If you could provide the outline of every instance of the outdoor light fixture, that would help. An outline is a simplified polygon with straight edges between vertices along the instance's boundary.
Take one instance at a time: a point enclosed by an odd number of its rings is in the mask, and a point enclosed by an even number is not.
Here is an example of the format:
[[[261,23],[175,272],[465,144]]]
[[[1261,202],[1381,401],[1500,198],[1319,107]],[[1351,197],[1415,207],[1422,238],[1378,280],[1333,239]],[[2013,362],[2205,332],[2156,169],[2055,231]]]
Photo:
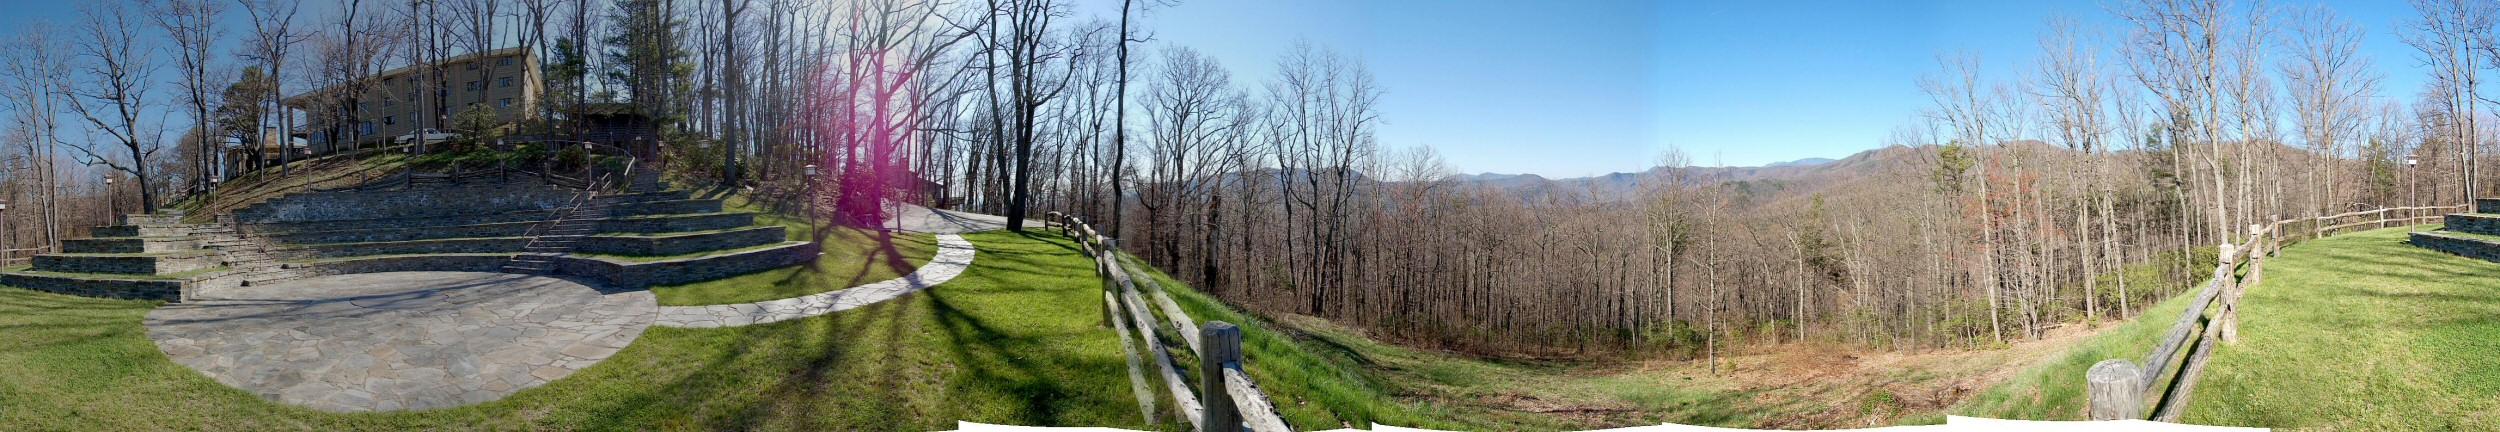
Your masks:
[[[2404,163],[2408,166],[2415,166],[2418,162],[2415,156],[2409,154],[2405,156]]]
[[[804,166],[804,171],[806,176],[811,177],[818,175],[818,166],[813,164],[809,164]]]

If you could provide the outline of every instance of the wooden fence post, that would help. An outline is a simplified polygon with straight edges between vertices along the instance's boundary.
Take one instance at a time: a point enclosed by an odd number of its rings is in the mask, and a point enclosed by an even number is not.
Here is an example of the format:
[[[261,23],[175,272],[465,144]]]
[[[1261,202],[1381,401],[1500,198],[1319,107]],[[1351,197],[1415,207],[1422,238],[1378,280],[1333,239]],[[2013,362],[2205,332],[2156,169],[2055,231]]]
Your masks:
[[[1215,321],[1205,324],[1201,329],[1200,345],[1196,350],[1200,358],[1200,401],[1205,410],[1198,432],[1237,432],[1242,425],[1241,414],[1228,391],[1224,372],[1226,363],[1238,364],[1241,359],[1240,345],[1241,333],[1237,326],[1223,321]]]
[[[2141,368],[2132,361],[2124,359],[2107,359],[2093,365],[2087,372],[2089,415],[2089,420],[2142,420],[2143,396],[2145,387]]]
[[[2225,271],[2218,282],[2223,282],[2223,291],[2215,302],[2223,302],[2223,310],[2214,313],[2223,327],[2223,342],[2232,342],[2240,339],[2240,334],[2233,323],[2238,321],[2239,312],[2235,309],[2240,301],[2240,284],[2240,277],[2229,269],[2241,260],[2235,260],[2235,255],[2240,255],[2240,250],[2226,241],[2220,253]],[[2258,240],[2258,237],[2248,237],[2248,260],[2254,262],[2265,240]],[[2255,225],[2250,225],[2250,235],[2263,235]],[[2250,272],[2255,272],[2255,267],[2250,267]]]

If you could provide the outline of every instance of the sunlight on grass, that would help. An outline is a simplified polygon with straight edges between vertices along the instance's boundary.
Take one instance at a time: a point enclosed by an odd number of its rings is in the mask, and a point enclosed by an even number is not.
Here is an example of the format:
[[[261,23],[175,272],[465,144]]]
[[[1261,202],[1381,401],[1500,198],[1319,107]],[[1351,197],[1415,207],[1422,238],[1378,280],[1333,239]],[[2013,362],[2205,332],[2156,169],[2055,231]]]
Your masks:
[[[2500,354],[2500,282],[2500,264],[2455,256],[2405,244],[2407,228],[2391,228],[2333,237],[2288,248],[2269,267],[2263,284],[2249,290],[2243,301],[2240,343],[2218,347],[2184,419],[2192,423],[2348,430],[2500,430]]]
[[[380,413],[329,413],[266,401],[168,361],[145,336],[141,320],[156,302],[95,299],[0,288],[0,358],[0,430],[407,430],[660,430],[683,429],[918,431],[952,429],[955,421],[1143,428],[1114,333],[1100,327],[1099,281],[1062,236],[992,233],[970,235],[981,256],[965,275],[925,292],[831,315],[756,326],[703,330],[655,328],[609,359],[561,380],[488,403],[439,410]]]

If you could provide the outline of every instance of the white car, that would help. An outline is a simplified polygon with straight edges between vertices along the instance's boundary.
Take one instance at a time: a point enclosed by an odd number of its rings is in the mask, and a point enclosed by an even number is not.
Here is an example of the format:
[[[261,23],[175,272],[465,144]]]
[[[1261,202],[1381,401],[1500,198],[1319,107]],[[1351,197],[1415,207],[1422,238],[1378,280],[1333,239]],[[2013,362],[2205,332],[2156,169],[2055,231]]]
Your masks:
[[[459,136],[458,134],[446,131],[435,129],[420,129],[407,134],[401,135],[393,138],[394,142],[409,143],[414,143],[421,139],[428,143],[442,142]]]

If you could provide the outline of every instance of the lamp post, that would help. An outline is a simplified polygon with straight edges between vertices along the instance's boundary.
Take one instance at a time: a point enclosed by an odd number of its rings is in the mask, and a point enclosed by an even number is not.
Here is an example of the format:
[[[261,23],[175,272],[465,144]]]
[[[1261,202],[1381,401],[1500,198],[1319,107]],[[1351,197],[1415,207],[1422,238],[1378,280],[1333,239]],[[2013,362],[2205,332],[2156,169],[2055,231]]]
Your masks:
[[[586,189],[590,187],[591,176],[592,172],[592,164],[591,151],[593,146],[591,142],[585,141],[581,143],[583,151],[584,175],[582,178]]]
[[[2414,169],[2418,162],[2416,156],[2409,154],[2404,157],[2405,170],[2408,186],[2408,200],[2409,205],[2418,205],[2418,190],[2414,178],[2415,176]]]
[[[108,177],[103,180],[108,193],[108,206],[111,217],[118,217],[120,213],[118,206],[118,190],[113,187],[114,182],[113,178]]]
[[[818,175],[818,166],[814,164],[808,164],[803,167],[803,180],[806,184],[806,198],[809,218],[811,225],[818,216],[816,206],[816,202],[818,198],[816,194],[816,179]]]
[[[5,267],[14,260],[14,250],[13,227],[8,224],[6,216],[7,200],[0,200],[0,267]]]

